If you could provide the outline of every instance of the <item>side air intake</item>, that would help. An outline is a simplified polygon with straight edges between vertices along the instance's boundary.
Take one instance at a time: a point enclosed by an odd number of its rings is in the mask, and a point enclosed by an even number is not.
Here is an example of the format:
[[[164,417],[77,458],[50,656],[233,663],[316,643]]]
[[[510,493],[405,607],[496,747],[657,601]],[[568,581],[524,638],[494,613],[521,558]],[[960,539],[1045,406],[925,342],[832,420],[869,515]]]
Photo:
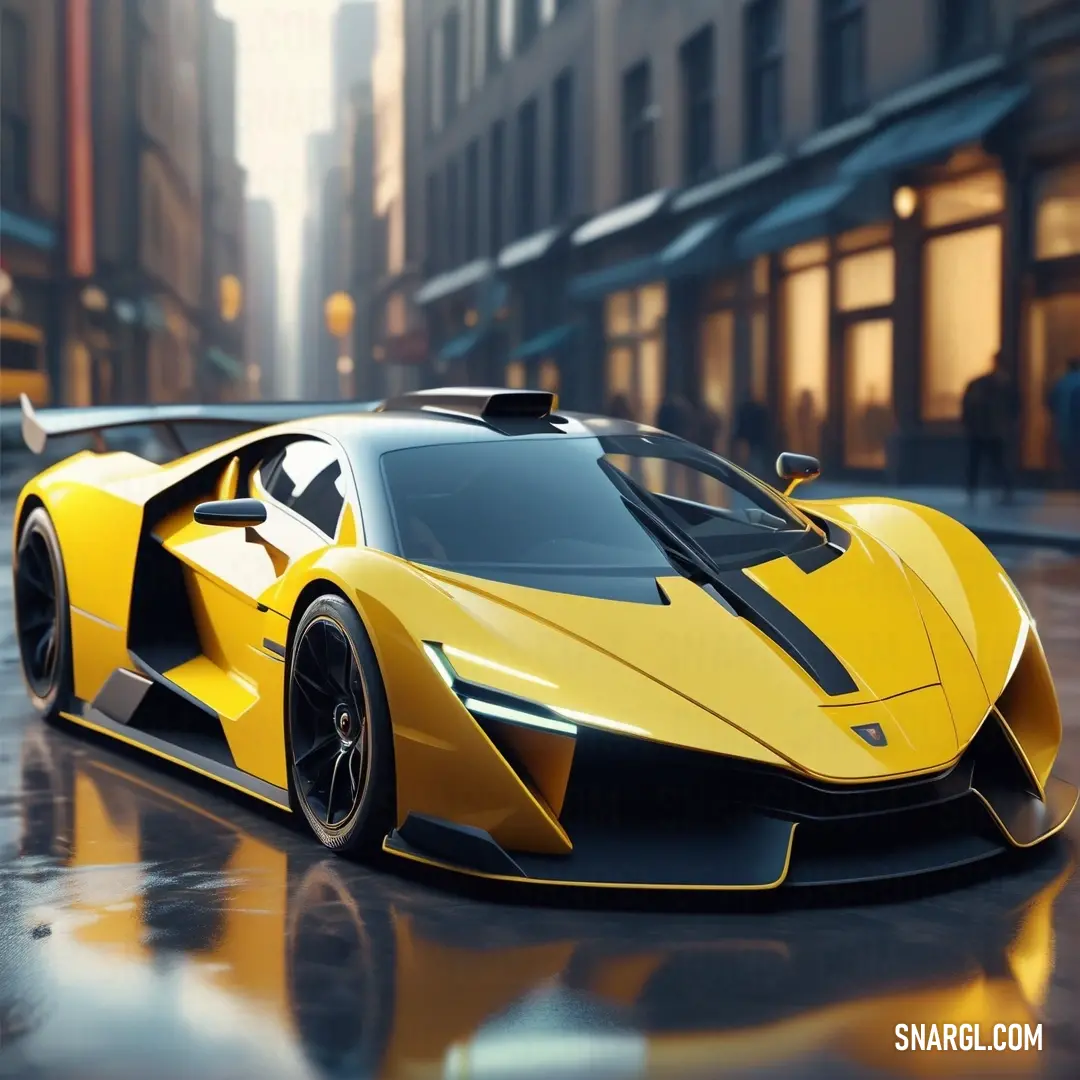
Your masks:
[[[417,391],[388,399],[379,406],[377,411],[425,411],[488,420],[510,419],[537,420],[547,419],[557,407],[556,395],[545,391],[463,387],[459,388],[442,388]]]

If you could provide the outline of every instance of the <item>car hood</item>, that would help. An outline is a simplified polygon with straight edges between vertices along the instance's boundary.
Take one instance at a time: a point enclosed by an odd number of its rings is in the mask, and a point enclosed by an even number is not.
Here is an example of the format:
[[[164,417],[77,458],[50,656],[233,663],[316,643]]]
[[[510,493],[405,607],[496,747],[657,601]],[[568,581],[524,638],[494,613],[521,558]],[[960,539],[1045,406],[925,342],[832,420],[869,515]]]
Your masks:
[[[952,713],[958,701],[967,714],[987,708],[973,659],[930,594],[886,545],[855,529],[846,553],[809,574],[785,557],[742,571],[775,612],[778,604],[842,664],[852,678],[846,693],[832,694],[804,669],[789,650],[696,584],[677,576],[659,579],[668,604],[630,603],[552,592],[426,569],[463,609],[494,632],[483,646],[488,662],[495,656],[513,671],[527,670],[546,690],[502,680],[496,665],[461,672],[463,677],[563,707],[617,717],[650,738],[717,752],[739,752],[768,761],[774,756],[812,775],[841,781],[914,773],[941,767],[957,757],[962,742]],[[855,729],[879,724],[885,745],[873,745]],[[943,682],[937,652],[947,656],[949,667]],[[731,735],[745,735],[744,744],[733,751]]]

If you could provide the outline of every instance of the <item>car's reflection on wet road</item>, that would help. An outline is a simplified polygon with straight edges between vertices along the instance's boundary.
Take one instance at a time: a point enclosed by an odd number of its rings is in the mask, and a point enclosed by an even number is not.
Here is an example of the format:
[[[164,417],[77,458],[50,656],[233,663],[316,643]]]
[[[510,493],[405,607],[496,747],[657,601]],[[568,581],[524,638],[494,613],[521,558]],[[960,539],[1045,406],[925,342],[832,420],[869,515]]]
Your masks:
[[[467,898],[332,858],[277,818],[95,741],[38,724],[5,686],[0,754],[0,1075],[111,1080],[328,1077],[452,1080],[757,1076],[1079,1076],[1080,878],[1073,875],[1076,822],[1063,839],[982,876],[869,902],[834,897],[825,902],[666,912],[528,907]],[[1009,564],[1045,635],[1070,729],[1062,771],[1074,780],[1080,769],[1080,564],[1025,558]],[[1042,1048],[1016,1052],[898,1052],[896,1024],[979,1024],[986,1043],[996,1024],[1043,1024]]]

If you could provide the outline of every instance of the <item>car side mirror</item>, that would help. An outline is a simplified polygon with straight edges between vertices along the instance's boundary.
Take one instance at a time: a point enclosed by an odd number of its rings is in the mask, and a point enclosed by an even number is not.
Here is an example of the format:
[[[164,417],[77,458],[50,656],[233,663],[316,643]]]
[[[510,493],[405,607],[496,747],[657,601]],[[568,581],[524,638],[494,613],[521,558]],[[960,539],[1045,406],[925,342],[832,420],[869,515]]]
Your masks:
[[[266,505],[259,500],[252,498],[240,498],[199,503],[194,509],[194,521],[200,524],[223,527],[247,527],[262,524],[267,520]]]
[[[816,479],[820,474],[821,469],[819,459],[813,456],[789,452],[784,452],[779,455],[776,462],[776,470],[779,478],[787,482],[787,487],[784,494],[789,496],[800,484]]]

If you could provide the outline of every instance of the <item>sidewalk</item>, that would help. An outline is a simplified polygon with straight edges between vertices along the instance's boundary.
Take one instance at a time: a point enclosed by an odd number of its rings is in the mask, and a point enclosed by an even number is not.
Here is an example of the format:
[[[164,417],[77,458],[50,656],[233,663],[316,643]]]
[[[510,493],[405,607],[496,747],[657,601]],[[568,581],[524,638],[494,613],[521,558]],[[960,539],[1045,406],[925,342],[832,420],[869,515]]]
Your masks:
[[[806,500],[834,500],[866,496],[883,496],[926,505],[939,510],[957,519],[990,544],[1012,544],[1059,548],[1080,554],[1080,492],[1027,490],[1016,491],[1012,505],[999,505],[997,491],[980,493],[974,506],[969,505],[966,491],[957,487],[871,485],[839,482],[817,481],[803,486],[799,491],[799,497]]]

